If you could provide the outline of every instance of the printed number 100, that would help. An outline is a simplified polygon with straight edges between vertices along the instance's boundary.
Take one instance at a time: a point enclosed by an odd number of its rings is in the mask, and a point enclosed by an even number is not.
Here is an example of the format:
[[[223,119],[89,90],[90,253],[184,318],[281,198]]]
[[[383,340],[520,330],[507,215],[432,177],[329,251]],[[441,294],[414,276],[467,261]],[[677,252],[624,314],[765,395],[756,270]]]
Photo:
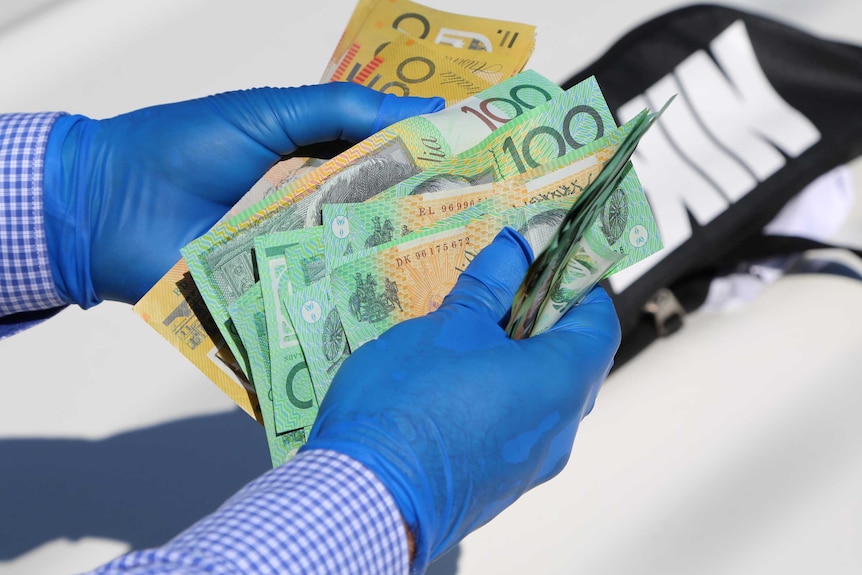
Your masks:
[[[496,130],[499,126],[521,115],[524,111],[533,109],[535,106],[525,101],[521,97],[521,93],[525,90],[531,90],[539,93],[545,98],[545,102],[551,101],[552,97],[548,92],[540,87],[525,84],[512,87],[509,92],[510,98],[492,97],[481,101],[478,105],[478,110],[470,106],[463,106],[460,108],[463,113],[469,113],[474,115],[482,121],[492,131]],[[492,104],[507,104],[513,111],[511,117],[501,117],[498,113],[500,110],[495,111],[488,108]],[[498,108],[501,106],[494,106]]]
[[[503,150],[510,155],[520,174],[526,172],[528,168],[525,163],[531,168],[537,168],[541,163],[534,159],[532,151],[532,144],[534,139],[541,135],[549,136],[557,145],[557,158],[565,155],[568,151],[577,149],[590,142],[578,142],[571,132],[571,123],[578,114],[587,114],[594,120],[596,127],[596,135],[591,141],[599,139],[604,135],[604,126],[602,118],[596,110],[589,106],[579,105],[571,108],[566,114],[562,122],[561,131],[549,126],[537,126],[528,132],[521,143],[520,150],[510,135],[503,142]]]

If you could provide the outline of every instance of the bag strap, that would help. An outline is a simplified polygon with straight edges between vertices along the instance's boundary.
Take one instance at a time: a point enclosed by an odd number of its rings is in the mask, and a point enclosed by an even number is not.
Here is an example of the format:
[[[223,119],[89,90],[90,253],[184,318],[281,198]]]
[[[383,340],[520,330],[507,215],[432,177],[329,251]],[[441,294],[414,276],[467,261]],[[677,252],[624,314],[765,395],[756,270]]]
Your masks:
[[[807,238],[788,236],[776,236],[759,233],[746,240],[715,264],[692,271],[671,284],[658,290],[643,306],[641,317],[634,329],[624,335],[622,344],[615,359],[615,368],[622,365],[658,338],[673,334],[683,326],[685,315],[696,310],[705,302],[712,280],[726,271],[743,263],[773,258],[800,255],[807,251],[823,249],[839,249],[847,251],[862,259],[862,249],[822,242]]]
[[[862,249],[847,246],[831,244],[803,237],[771,235],[760,233],[752,236],[728,254],[723,260],[734,260],[738,263],[799,254],[806,251],[822,249],[838,249],[845,250],[854,254],[862,259]]]

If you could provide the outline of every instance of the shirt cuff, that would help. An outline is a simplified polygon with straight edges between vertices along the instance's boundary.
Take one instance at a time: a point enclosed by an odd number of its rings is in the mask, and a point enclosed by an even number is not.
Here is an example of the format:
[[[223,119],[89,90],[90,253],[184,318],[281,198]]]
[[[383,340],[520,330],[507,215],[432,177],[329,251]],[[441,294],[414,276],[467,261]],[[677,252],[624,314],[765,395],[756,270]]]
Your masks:
[[[66,306],[56,289],[49,264],[43,212],[43,185],[45,152],[50,131],[54,123],[61,113],[38,113],[34,114],[0,114],[0,317]]]
[[[267,473],[244,488],[219,509],[161,548],[135,552],[120,558],[96,571],[99,575],[141,573],[153,575],[170,573],[247,574],[355,574],[404,575],[408,573],[409,563],[405,528],[395,501],[373,473],[351,458],[333,451],[312,449],[301,452],[291,461]]]

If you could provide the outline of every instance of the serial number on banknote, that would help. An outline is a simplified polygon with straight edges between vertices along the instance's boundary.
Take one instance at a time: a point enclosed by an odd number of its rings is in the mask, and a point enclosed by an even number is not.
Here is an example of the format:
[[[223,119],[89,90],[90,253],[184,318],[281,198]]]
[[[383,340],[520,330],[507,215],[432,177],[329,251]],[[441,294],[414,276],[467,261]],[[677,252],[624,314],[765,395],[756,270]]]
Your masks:
[[[396,257],[396,263],[399,268],[403,265],[410,264],[428,257],[447,252],[451,249],[456,250],[460,248],[464,248],[471,245],[469,235],[464,237],[433,245],[417,250],[411,254],[403,254]]]
[[[447,204],[443,204],[439,206],[440,213],[454,213],[459,212],[476,205],[477,200],[473,199],[472,200],[460,202],[454,202]],[[420,207],[418,213],[419,216],[434,215],[436,211],[435,207],[428,206],[430,207]],[[480,198],[480,201],[485,198]]]

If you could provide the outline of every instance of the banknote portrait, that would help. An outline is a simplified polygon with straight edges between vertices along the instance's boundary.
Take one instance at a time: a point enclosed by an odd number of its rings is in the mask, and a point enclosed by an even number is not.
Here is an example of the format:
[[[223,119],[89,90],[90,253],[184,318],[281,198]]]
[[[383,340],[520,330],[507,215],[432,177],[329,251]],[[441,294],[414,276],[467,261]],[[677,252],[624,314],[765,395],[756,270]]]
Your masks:
[[[528,219],[524,225],[520,227],[517,231],[525,238],[532,248],[535,256],[542,252],[548,244],[568,212],[564,209],[554,209],[534,215]]]

